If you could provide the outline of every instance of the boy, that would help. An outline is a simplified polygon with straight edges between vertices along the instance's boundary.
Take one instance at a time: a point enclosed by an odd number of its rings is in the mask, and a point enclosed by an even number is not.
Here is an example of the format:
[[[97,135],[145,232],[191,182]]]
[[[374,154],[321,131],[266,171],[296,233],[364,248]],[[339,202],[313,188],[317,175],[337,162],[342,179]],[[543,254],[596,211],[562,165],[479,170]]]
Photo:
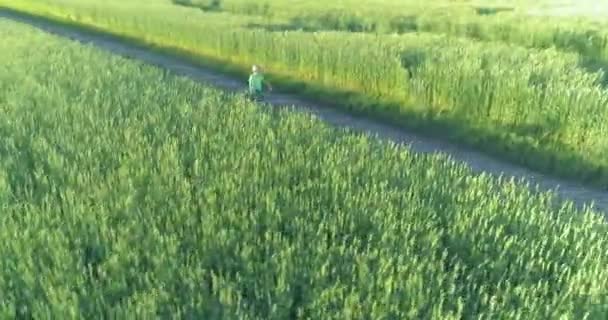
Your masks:
[[[250,76],[248,81],[249,85],[249,92],[250,96],[256,100],[260,100],[263,96],[263,87],[265,83],[269,91],[273,91],[271,85],[265,80],[263,75],[260,69],[257,65],[252,65],[252,72]]]

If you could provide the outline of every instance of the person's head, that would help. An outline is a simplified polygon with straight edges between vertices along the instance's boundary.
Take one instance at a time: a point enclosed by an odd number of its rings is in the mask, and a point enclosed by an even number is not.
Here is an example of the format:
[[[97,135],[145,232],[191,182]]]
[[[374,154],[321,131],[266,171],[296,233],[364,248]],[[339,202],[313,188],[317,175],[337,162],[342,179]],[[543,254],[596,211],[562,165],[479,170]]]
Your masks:
[[[252,68],[252,72],[255,73],[260,72],[260,67],[257,65],[253,65]]]

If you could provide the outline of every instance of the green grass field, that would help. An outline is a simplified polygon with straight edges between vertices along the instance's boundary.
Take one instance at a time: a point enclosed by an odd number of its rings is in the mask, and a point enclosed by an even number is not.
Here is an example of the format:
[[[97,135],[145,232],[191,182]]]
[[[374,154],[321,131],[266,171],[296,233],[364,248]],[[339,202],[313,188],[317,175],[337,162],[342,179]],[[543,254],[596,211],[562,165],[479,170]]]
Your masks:
[[[418,156],[401,147],[331,128],[309,116],[272,111],[152,67],[113,56],[0,19],[0,113],[0,198],[2,205],[0,236],[0,312],[2,318],[67,319],[127,318],[240,319],[464,319],[605,319],[608,315],[607,224],[594,212],[578,212],[569,205],[554,209],[550,195],[531,195],[526,187],[476,174],[439,156]]]
[[[608,38],[606,23],[585,17],[549,17],[524,14],[532,6],[513,1],[439,1],[423,7],[414,1],[367,0],[360,2],[347,0],[334,2],[327,7],[311,0],[290,2],[262,1],[255,5],[243,0],[225,0],[215,7],[211,1],[185,0],[122,1],[74,0],[2,0],[0,4],[23,11],[102,30],[161,47],[221,70],[229,70],[245,77],[250,65],[256,63],[265,66],[276,87],[340,106],[352,112],[363,114],[471,146],[542,172],[573,179],[603,188],[608,187],[608,121],[608,103],[607,78],[603,72],[608,64]]]

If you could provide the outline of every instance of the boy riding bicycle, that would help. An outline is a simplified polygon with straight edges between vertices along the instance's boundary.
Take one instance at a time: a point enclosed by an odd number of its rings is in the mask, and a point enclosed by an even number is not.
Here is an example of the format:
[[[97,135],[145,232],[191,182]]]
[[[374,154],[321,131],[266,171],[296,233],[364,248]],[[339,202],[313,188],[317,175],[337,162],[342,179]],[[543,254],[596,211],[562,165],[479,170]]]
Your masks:
[[[269,91],[272,91],[272,86],[265,80],[260,68],[256,65],[252,65],[252,72],[248,79],[249,89],[249,93],[250,97],[256,100],[261,100],[263,97],[263,87],[265,83]]]

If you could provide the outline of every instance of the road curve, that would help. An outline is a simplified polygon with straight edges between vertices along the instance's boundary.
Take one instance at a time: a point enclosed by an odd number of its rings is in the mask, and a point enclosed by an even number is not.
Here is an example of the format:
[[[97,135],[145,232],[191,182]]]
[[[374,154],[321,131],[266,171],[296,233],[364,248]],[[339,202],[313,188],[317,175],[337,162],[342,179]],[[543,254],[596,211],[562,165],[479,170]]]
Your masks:
[[[294,106],[295,110],[311,113],[330,124],[353,129],[409,146],[412,150],[425,153],[440,152],[448,155],[454,160],[464,163],[477,172],[483,172],[527,182],[532,186],[537,185],[541,191],[554,191],[560,200],[571,200],[578,208],[593,204],[594,208],[608,218],[608,192],[592,189],[576,183],[559,179],[535,172],[525,168],[487,156],[487,155],[435,139],[424,137],[399,128],[361,117],[349,115],[329,105],[323,105],[305,101],[293,95],[273,93],[266,98],[271,104],[282,106],[287,105]],[[89,44],[110,52],[164,68],[178,74],[227,90],[243,90],[246,83],[243,79],[238,80],[219,73],[204,69],[169,55],[158,53],[119,41],[112,37],[105,37],[62,25],[20,14],[0,8],[0,18],[22,23],[35,27],[43,31],[76,41]]]

